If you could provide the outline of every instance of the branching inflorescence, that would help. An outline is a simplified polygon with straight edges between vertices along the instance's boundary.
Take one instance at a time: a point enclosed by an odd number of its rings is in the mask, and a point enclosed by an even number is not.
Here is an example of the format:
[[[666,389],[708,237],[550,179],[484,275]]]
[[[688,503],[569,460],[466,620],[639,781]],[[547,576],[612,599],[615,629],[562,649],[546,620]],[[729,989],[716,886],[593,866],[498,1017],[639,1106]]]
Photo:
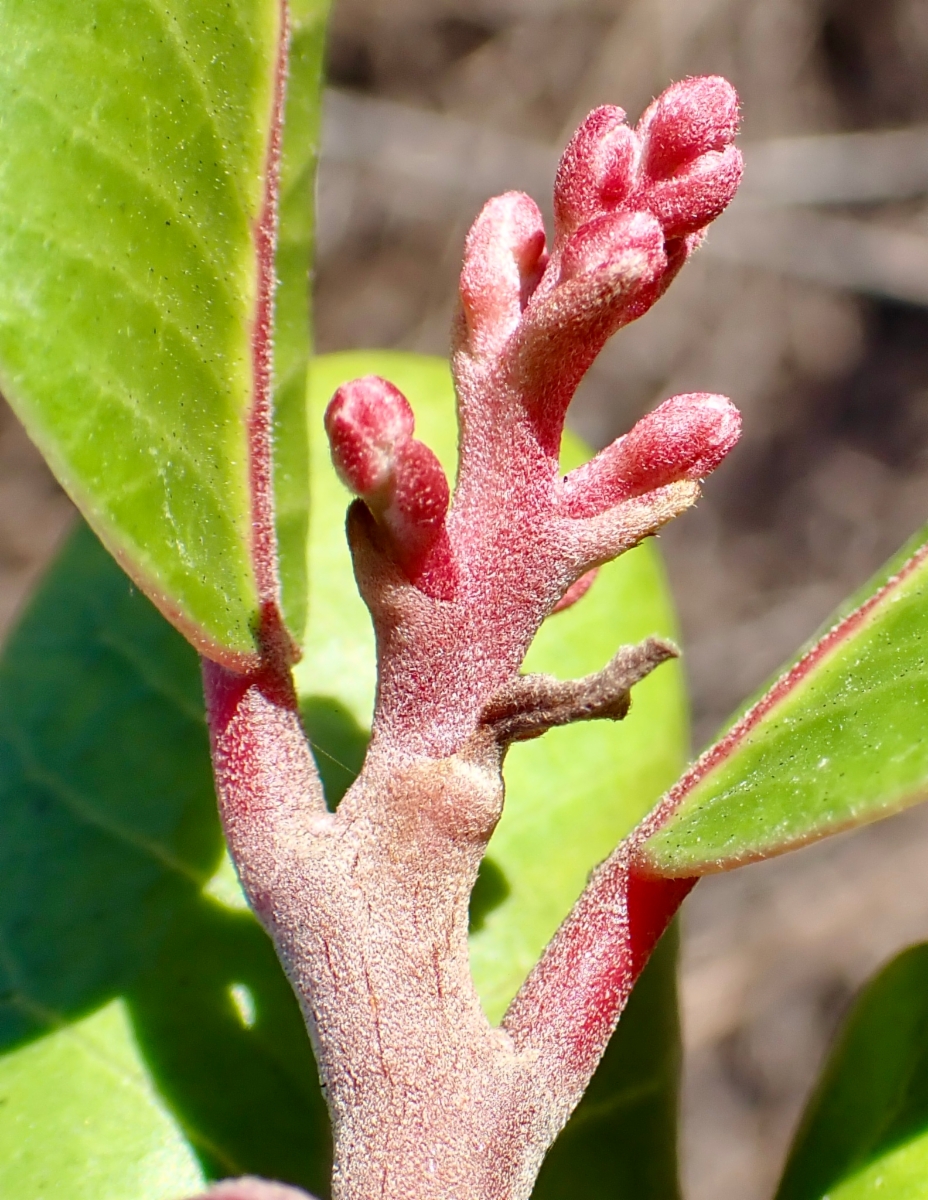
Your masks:
[[[587,464],[562,477],[558,455],[566,410],[578,384],[609,336],[655,303],[734,194],[741,174],[736,93],[723,79],[705,77],[675,84],[652,104],[634,130],[613,106],[593,111],[571,140],[556,175],[554,245],[547,251],[541,214],[530,197],[513,192],[488,201],[467,237],[452,348],[460,430],[458,479],[453,495],[435,455],[415,437],[413,411],[395,386],[374,376],[341,386],[325,416],[335,466],[356,500],[349,510],[348,531],[359,586],[378,635],[378,685],[372,739],[364,769],[335,814],[328,811],[299,725],[287,667],[271,654],[260,673],[248,678],[205,664],[219,799],[231,849],[252,905],[273,937],[306,1013],[332,1115],[335,1138],[334,1194],[340,1200],[514,1200],[528,1196],[544,1153],[580,1098],[650,951],[692,882],[649,879],[635,867],[635,834],[599,870],[496,1030],[488,1025],[470,980],[467,946],[468,899],[503,800],[501,766],[507,745],[571,721],[625,716],[631,686],[676,651],[658,638],[624,649],[596,675],[568,683],[518,672],[541,621],[582,594],[597,569],[695,503],[701,479],[714,469],[739,438],[739,414],[724,397],[693,393],[668,400]],[[259,1196],[260,1183],[225,1184],[229,1199]]]

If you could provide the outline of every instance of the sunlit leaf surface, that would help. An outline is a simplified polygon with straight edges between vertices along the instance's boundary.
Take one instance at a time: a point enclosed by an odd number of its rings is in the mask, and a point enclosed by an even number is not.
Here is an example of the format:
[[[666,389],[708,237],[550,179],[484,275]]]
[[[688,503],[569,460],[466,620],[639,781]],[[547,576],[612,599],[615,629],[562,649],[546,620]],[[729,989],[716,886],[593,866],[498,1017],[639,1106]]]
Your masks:
[[[152,596],[202,644],[222,654],[252,653],[257,601],[251,558],[251,514],[245,420],[253,395],[252,339],[258,280],[255,225],[264,198],[275,66],[282,25],[279,0],[85,0],[0,0],[0,386],[57,474],[95,528]],[[304,293],[311,212],[308,202],[323,0],[300,0],[295,6],[296,53],[289,108],[293,120],[284,151],[278,399],[280,428],[289,434],[278,450],[285,603],[289,613],[301,613],[303,504],[305,465],[301,385],[308,338]]]
[[[926,539],[923,531],[861,592],[837,622],[706,754],[671,793],[680,807],[643,848],[646,861],[658,873],[683,876],[730,868],[877,818],[920,801],[928,791],[928,738],[924,737],[928,708],[928,551],[917,548]]]

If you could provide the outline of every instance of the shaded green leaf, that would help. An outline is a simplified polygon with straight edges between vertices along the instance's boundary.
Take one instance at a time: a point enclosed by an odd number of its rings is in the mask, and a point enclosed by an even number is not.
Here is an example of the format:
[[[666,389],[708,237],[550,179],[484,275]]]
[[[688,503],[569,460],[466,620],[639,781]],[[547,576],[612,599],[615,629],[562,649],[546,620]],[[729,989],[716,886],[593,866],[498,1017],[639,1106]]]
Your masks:
[[[923,735],[928,703],[928,551],[924,548],[909,556],[924,532],[854,598],[854,607],[801,657],[745,715],[691,769],[669,795],[678,808],[644,846],[644,859],[658,873],[683,876],[730,868],[881,817],[922,800],[928,789],[928,743]]]
[[[928,943],[905,950],[866,986],[853,1008],[831,1054],[792,1148],[775,1200],[868,1200],[872,1197],[890,1197],[894,1200],[924,1200],[928,1195]]]
[[[194,1180],[249,1170],[302,1184],[323,1195],[328,1182],[328,1124],[301,1015],[267,938],[249,913],[220,902],[231,890],[213,875],[222,860],[222,838],[215,806],[196,654],[132,586],[92,534],[83,528],[70,540],[0,659],[0,1041],[0,1149],[0,1193],[22,1200],[125,1200],[172,1200]]]
[[[232,653],[253,653],[257,597],[251,558],[251,512],[245,420],[253,390],[252,336],[258,281],[254,225],[262,204],[282,6],[275,0],[177,0],[168,6],[156,0],[0,0],[0,164],[0,386],[59,477],[101,536],[163,608],[203,644]],[[280,422],[290,435],[278,453],[287,611],[299,612],[299,548],[293,549],[302,504],[300,381],[308,334],[300,300],[309,217],[293,218],[306,194],[307,152],[301,141],[311,123],[319,33],[313,19],[323,6],[301,0],[296,13],[299,54],[290,109],[296,125],[287,145],[281,311]],[[62,71],[62,60],[93,67]]]

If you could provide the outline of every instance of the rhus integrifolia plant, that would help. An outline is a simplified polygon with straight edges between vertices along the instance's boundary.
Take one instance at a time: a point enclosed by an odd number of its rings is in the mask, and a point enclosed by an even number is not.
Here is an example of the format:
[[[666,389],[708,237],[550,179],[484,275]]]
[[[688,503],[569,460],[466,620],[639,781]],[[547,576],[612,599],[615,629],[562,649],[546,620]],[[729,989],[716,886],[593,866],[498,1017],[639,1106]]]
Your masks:
[[[172,0],[170,11],[135,0],[0,0],[0,387],[88,522],[67,543],[0,654],[0,1191],[19,1199],[296,1200],[311,1193],[339,1200],[677,1200],[675,1100],[679,1064],[671,920],[698,877],[768,857],[911,805],[928,793],[928,547],[918,534],[679,778],[685,722],[678,674],[670,608],[650,537],[696,502],[700,485],[738,441],[740,416],[725,397],[699,393],[670,398],[589,461],[563,429],[570,398],[607,339],[655,303],[735,194],[741,174],[736,93],[717,76],[674,83],[632,127],[614,106],[591,112],[566,149],[555,177],[551,247],[534,201],[514,192],[489,200],[466,238],[449,378],[444,362],[384,352],[310,357],[308,292],[324,0]],[[798,1131],[776,1200],[928,1197],[928,946],[909,949],[871,983],[851,1015]],[[449,428],[457,405],[457,479]]]
[[[543,1157],[588,1084],[647,956],[691,883],[652,881],[636,869],[634,836],[597,873],[496,1029],[486,1019],[469,973],[467,904],[504,801],[501,763],[511,743],[575,721],[625,716],[632,686],[677,651],[662,638],[622,648],[600,672],[574,681],[519,672],[539,625],[559,606],[580,595],[593,572],[686,510],[739,435],[739,414],[724,397],[693,393],[668,400],[584,466],[562,476],[558,455],[568,402],[608,337],[655,303],[735,193],[743,166],[735,146],[738,100],[727,81],[710,76],[668,88],[632,129],[619,108],[600,107],[584,121],[563,155],[555,183],[555,230],[549,252],[538,206],[525,194],[509,193],[487,202],[467,237],[451,356],[458,400],[459,466],[454,495],[434,454],[415,437],[413,413],[402,393],[380,377],[363,377],[338,389],[324,419],[337,471],[357,499],[348,512],[348,531],[357,581],[377,632],[378,686],[371,741],[362,771],[334,813],[328,811],[299,720],[286,660],[272,639],[258,673],[242,675],[206,660],[205,680],[220,808],[231,851],[252,907],[270,933],[303,1005],[333,1121],[335,1142],[334,1193],[340,1200],[528,1198]]]

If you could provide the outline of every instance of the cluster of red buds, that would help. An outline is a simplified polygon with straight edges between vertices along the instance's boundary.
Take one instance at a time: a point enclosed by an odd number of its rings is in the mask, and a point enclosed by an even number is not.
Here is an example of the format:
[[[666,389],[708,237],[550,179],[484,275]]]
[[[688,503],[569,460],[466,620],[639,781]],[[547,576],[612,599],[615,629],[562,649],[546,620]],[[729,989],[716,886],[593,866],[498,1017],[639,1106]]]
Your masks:
[[[738,96],[724,79],[709,76],[676,83],[653,102],[634,129],[620,108],[604,106],[587,116],[565,151],[556,176],[554,243],[548,252],[541,212],[528,195],[510,192],[487,202],[467,237],[460,287],[461,309],[454,333],[454,366],[461,425],[461,469],[457,502],[465,509],[472,476],[481,478],[476,506],[485,510],[493,490],[489,474],[506,480],[511,517],[538,518],[538,504],[519,505],[527,469],[549,489],[557,485],[561,513],[588,518],[676,482],[700,480],[717,466],[739,437],[739,414],[725,398],[699,393],[669,399],[589,463],[560,481],[556,460],[567,407],[582,376],[612,332],[649,310],[705,235],[706,227],[733,198],[742,172],[742,157],[733,143],[738,123]],[[410,581],[435,599],[452,599],[460,573],[461,539],[472,537],[476,510],[449,539],[449,486],[435,455],[413,436],[413,414],[404,397],[386,381],[370,376],[340,388],[325,418],[335,464],[347,487],[366,502]]]

